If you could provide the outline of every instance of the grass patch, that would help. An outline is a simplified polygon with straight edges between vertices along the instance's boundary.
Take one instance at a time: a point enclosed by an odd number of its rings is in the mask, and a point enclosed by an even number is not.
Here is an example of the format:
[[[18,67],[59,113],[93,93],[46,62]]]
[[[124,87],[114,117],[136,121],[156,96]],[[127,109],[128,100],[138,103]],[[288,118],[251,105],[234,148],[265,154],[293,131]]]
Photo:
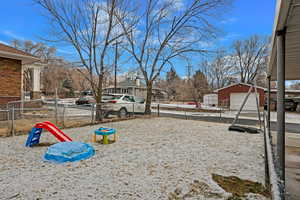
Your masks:
[[[205,199],[210,198],[218,198],[216,199],[222,198],[222,194],[217,193],[212,190],[209,185],[204,182],[198,180],[194,180],[193,182],[189,184],[189,188],[187,192],[188,193],[182,193],[182,189],[180,188],[176,188],[174,192],[169,193],[168,198],[168,200],[182,200],[192,198],[197,198],[201,196],[203,196]]]
[[[107,123],[123,121],[133,119],[142,118],[146,119],[151,118],[154,116],[140,115],[134,115],[136,116],[131,116],[127,118],[122,119],[120,118],[105,118],[101,121],[96,121],[92,124],[90,118],[77,118],[73,119],[67,118],[63,123],[60,119],[56,125],[55,121],[57,121],[53,118],[44,118],[18,119],[14,120],[14,134],[17,135],[21,135],[28,134],[36,123],[47,121],[49,121],[53,123],[57,126],[62,129],[69,128],[75,128],[94,125],[102,124]],[[12,136],[11,132],[13,132],[8,127],[8,123],[12,123],[7,121],[3,121],[0,125],[0,137],[5,137]]]
[[[223,176],[216,174],[212,174],[212,179],[221,187],[227,192],[232,193],[232,197],[228,198],[231,200],[237,200],[242,198],[240,197],[245,197],[245,194],[250,193],[259,194],[268,197],[270,196],[269,191],[260,183],[247,180],[241,179],[235,176]]]

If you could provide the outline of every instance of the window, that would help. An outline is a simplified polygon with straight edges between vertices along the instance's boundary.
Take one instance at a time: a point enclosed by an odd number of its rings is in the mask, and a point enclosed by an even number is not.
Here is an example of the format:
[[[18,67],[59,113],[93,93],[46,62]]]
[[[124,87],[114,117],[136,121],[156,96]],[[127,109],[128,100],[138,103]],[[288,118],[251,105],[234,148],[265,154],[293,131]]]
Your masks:
[[[124,96],[123,100],[126,101],[131,102],[135,102],[133,97],[131,96]]]

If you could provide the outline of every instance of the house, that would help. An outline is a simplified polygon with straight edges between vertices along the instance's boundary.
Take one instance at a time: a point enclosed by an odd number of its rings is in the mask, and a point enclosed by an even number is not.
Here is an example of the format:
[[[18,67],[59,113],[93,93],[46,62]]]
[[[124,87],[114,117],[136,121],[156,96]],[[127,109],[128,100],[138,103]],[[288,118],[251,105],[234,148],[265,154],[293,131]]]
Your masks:
[[[32,94],[33,98],[39,98],[40,90],[40,64],[36,63],[39,62],[39,58],[25,52],[1,43],[0,44],[0,103],[0,107],[5,107],[8,102],[13,101],[17,101],[22,100],[24,95],[23,88],[23,75],[25,68],[31,71],[32,80],[33,88]]]
[[[146,98],[147,93],[147,89],[146,85],[142,82],[140,78],[138,76],[136,77],[128,77],[118,83],[116,88],[116,90],[114,86],[111,86],[104,88],[104,93],[117,93],[134,95],[138,97],[141,97]],[[167,98],[167,95],[165,91],[159,88],[155,88],[155,86],[152,90],[153,98],[154,102],[156,100],[162,100]]]
[[[232,110],[239,110],[251,86],[250,84],[241,83],[237,83],[219,89],[215,91],[218,95],[218,105],[222,107],[229,107],[231,111]],[[253,89],[243,109],[246,110],[256,110],[257,108],[255,93],[255,90]],[[257,91],[259,96],[258,101],[259,99],[259,105],[260,107],[264,106],[264,101],[265,97],[264,92],[264,88],[260,87],[257,87]]]

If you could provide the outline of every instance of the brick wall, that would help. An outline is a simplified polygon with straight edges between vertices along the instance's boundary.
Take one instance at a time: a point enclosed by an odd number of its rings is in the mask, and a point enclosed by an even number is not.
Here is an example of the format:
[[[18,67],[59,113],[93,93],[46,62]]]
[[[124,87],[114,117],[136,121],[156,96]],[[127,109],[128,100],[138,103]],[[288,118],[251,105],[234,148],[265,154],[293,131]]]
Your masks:
[[[21,92],[22,68],[22,64],[20,60],[16,60],[7,58],[0,57],[0,104],[2,108],[4,103],[5,104],[10,101],[14,101],[22,99],[21,98]]]
[[[246,93],[249,91],[250,87],[246,85],[241,85],[235,85],[218,91],[218,102],[219,106],[230,106],[230,93]],[[259,93],[259,98],[260,106],[264,106],[264,102],[265,98],[264,90],[259,88],[257,88],[257,92]],[[224,105],[224,101],[225,103],[227,105]],[[254,92],[254,88],[253,91],[251,92]]]

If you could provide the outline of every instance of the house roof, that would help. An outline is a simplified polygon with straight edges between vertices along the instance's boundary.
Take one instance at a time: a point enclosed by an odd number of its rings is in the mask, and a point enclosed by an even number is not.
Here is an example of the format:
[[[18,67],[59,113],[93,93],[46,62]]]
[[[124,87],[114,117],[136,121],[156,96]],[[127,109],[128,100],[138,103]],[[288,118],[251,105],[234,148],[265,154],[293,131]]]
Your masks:
[[[278,33],[286,32],[285,33],[285,76],[286,80],[299,80],[300,78],[300,33],[300,7],[299,0],[277,0],[277,4],[276,9],[271,45],[272,48],[270,58],[268,65],[268,74],[272,80],[277,80],[277,46],[276,42],[278,37]]]
[[[119,87],[141,87],[145,87],[146,85],[140,81],[140,85],[138,86],[137,85],[135,80],[128,79],[124,79],[126,80],[122,81],[119,83],[118,84]]]
[[[7,45],[0,43],[0,57],[9,58],[19,60],[23,60],[21,61],[25,63],[23,64],[27,64],[35,62],[40,60],[39,58],[33,55],[23,51],[17,49]]]
[[[230,85],[229,85],[222,88],[220,88],[214,91],[215,92],[217,92],[221,90],[226,89],[230,87],[232,87],[238,85],[242,85],[250,87],[253,86],[251,84],[241,83],[235,83]],[[266,90],[265,89],[265,88],[257,86],[255,87],[258,89]]]

